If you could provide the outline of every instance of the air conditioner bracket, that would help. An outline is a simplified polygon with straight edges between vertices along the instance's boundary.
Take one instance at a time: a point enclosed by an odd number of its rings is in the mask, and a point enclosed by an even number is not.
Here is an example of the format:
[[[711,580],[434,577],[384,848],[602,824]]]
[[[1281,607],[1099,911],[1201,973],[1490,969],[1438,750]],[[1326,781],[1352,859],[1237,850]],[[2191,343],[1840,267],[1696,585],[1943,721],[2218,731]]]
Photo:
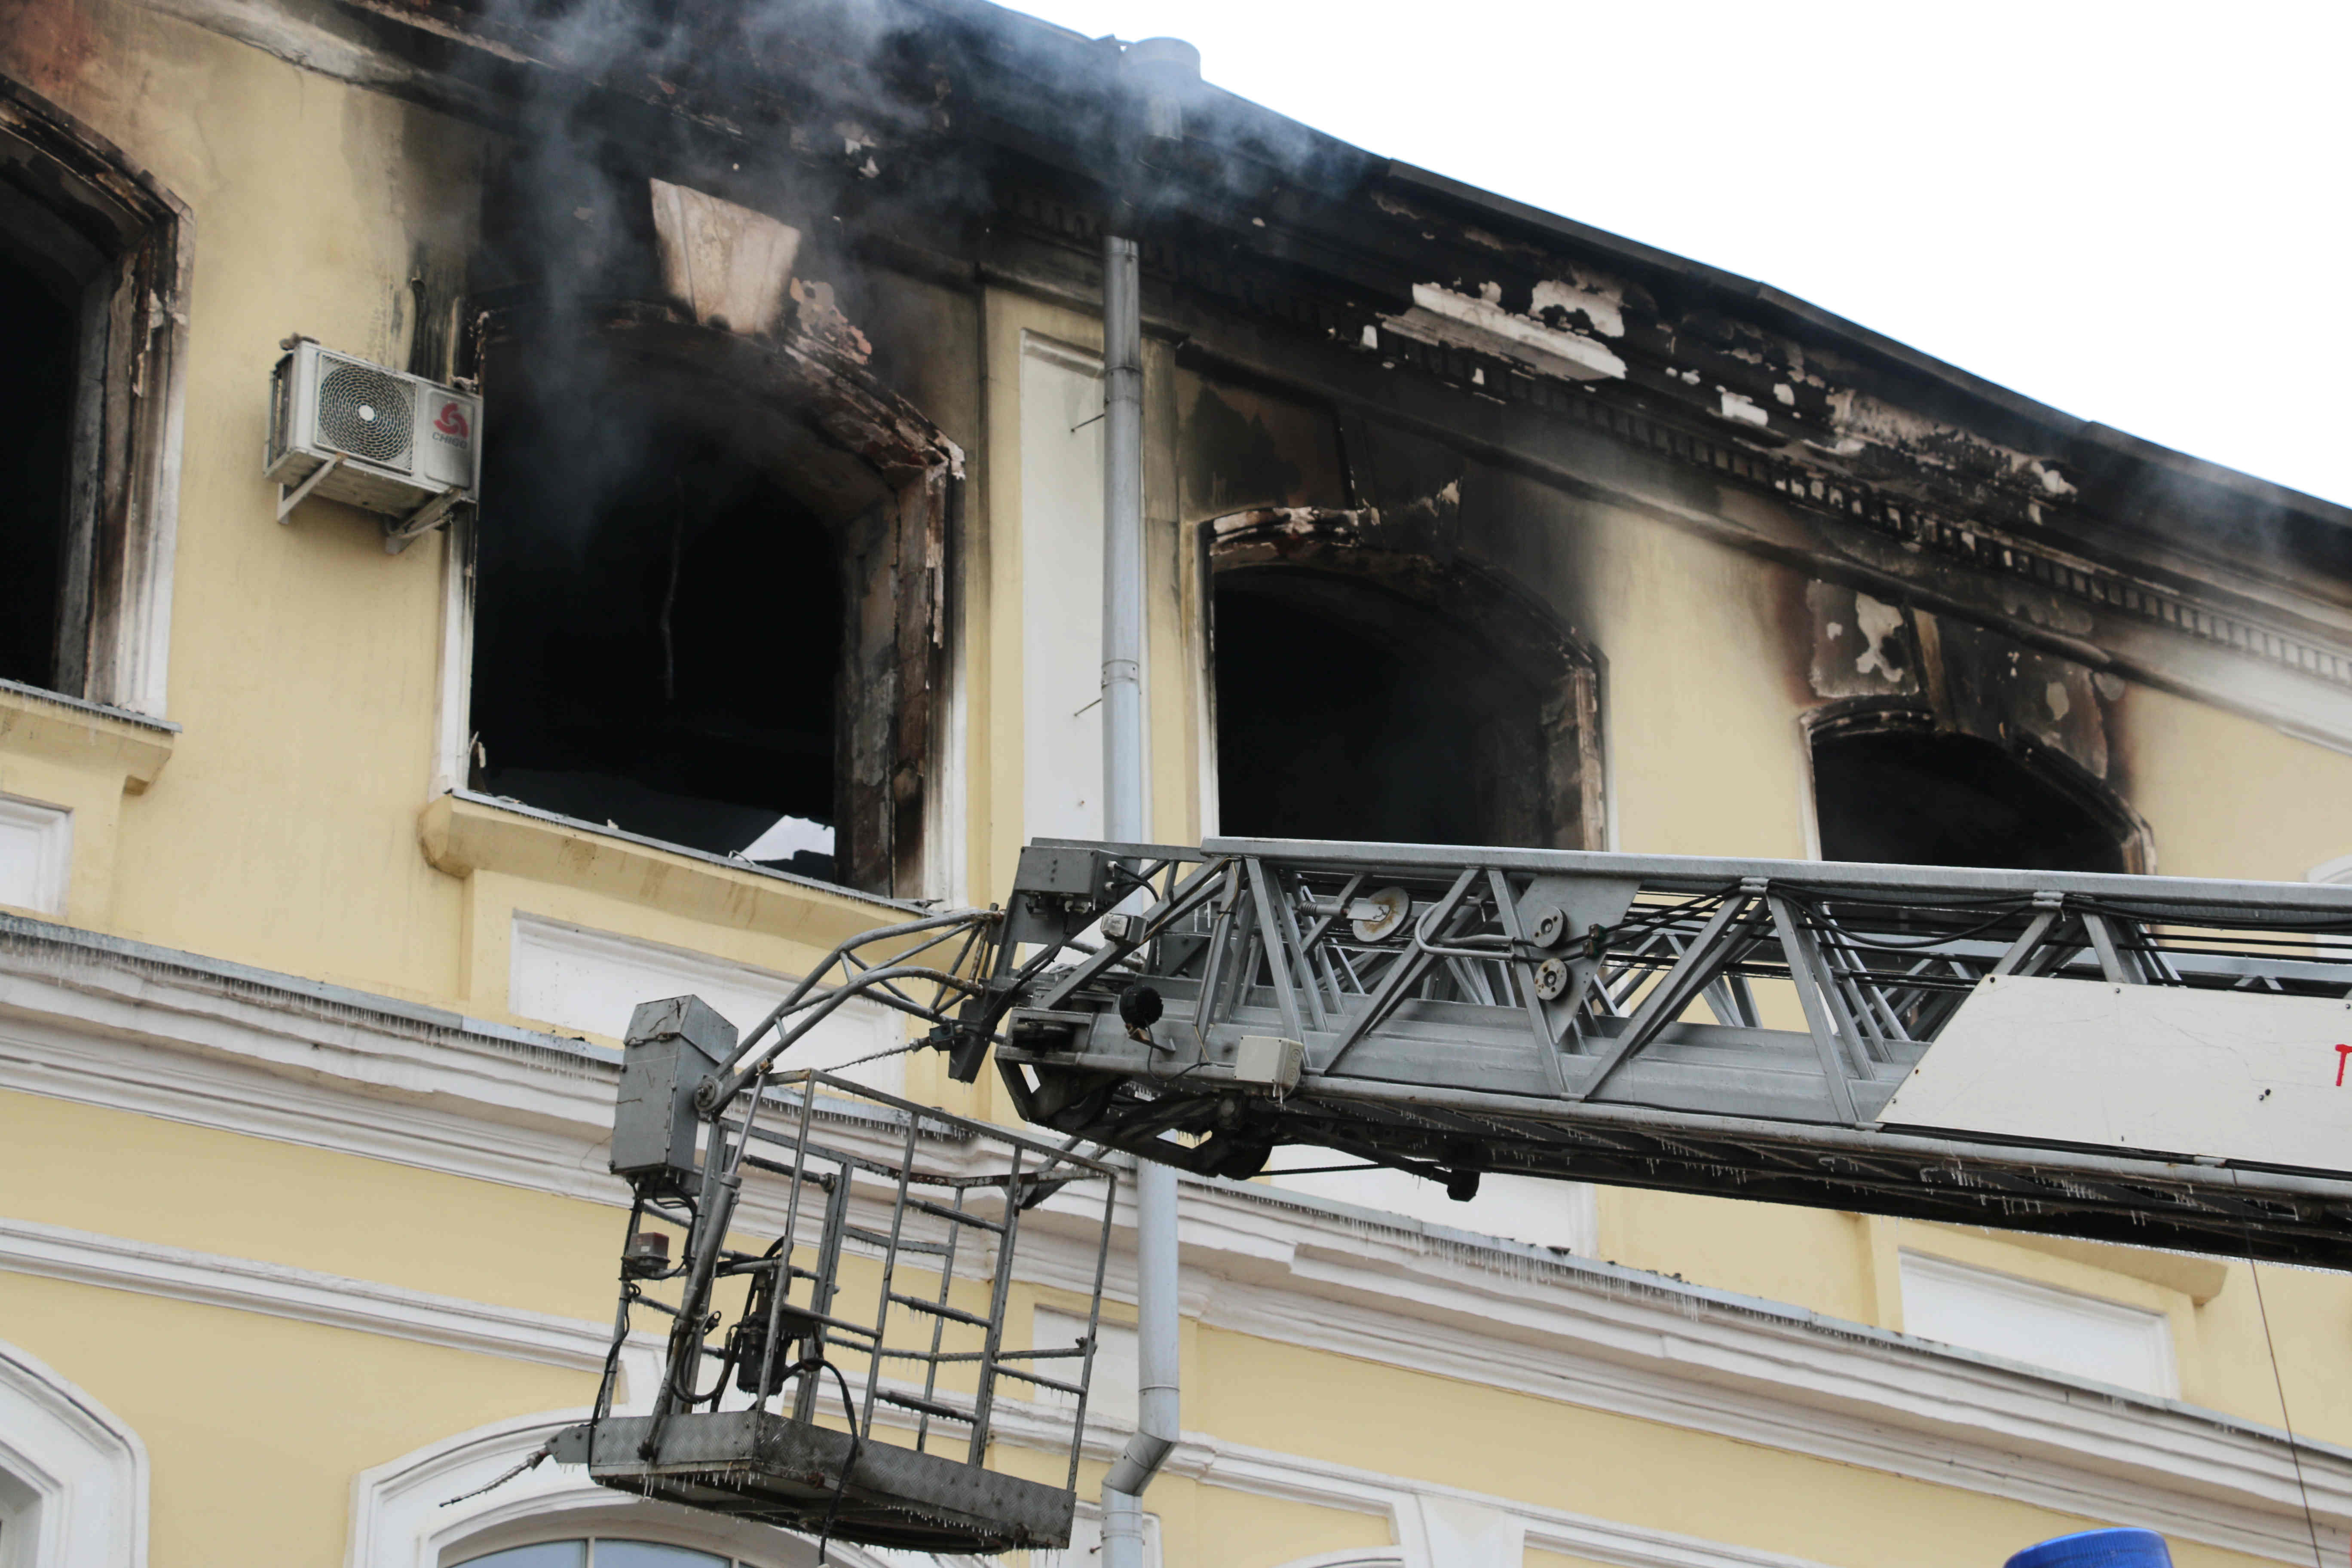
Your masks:
[[[293,510],[342,465],[343,458],[338,454],[315,470],[290,491],[283,485],[278,486],[279,498],[277,509],[277,521],[282,525],[288,522]]]
[[[399,554],[415,539],[441,525],[464,496],[464,487],[451,486],[427,501],[416,510],[401,519],[385,518],[383,521],[384,548],[387,554]]]

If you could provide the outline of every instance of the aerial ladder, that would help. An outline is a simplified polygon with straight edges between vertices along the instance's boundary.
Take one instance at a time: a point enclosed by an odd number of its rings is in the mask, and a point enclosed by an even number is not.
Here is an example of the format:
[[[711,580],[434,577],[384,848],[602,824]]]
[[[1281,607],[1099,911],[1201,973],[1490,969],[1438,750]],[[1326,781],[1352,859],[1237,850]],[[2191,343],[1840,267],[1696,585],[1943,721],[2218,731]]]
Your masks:
[[[2116,875],[1218,837],[1197,847],[1039,839],[1024,849],[1004,906],[928,916],[853,938],[742,1036],[690,997],[640,1007],[625,1054],[612,1163],[635,1191],[614,1351],[595,1415],[554,1446],[609,1486],[886,1545],[990,1552],[1067,1539],[1095,1327],[1068,1345],[1015,1345],[1003,1316],[1020,1237],[1084,1237],[1098,1304],[1121,1152],[1207,1175],[1247,1180],[1290,1145],[1422,1175],[1468,1200],[1487,1173],[1550,1177],[1958,1223],[2331,1268],[2352,1265],[2352,888]],[[825,1074],[790,1071],[793,1047],[853,1000],[911,1014],[963,1082],[992,1067],[1033,1135],[962,1120]],[[1013,1385],[1075,1405],[1065,1484],[1003,1476],[983,1464],[997,1390]],[[669,1325],[655,1394],[622,1414],[614,1373],[635,1310]],[[732,1248],[745,1173],[785,1177],[791,1209],[764,1253]]]

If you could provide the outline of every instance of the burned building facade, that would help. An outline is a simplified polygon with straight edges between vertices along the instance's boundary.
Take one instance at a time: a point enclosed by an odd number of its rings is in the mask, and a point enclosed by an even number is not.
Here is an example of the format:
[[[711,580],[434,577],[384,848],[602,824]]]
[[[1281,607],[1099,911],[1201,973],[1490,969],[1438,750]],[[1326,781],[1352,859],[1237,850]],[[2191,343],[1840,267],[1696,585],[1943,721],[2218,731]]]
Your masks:
[[[591,1399],[625,1195],[600,1152],[629,1005],[690,991],[741,1022],[844,936],[922,908],[1000,898],[1024,841],[1101,828],[1102,236],[1130,233],[1143,252],[1149,811],[1160,840],[1241,834],[2334,879],[2352,870],[2352,515],[2048,409],[1769,289],[1334,142],[1151,59],[968,0],[535,5],[477,0],[22,0],[0,34],[0,337],[18,353],[0,432],[0,1563],[263,1561],[588,1563],[587,1541],[647,1542],[765,1568],[814,1562],[809,1543],[604,1493],[551,1465],[472,1498]],[[2352,1293],[2336,1278],[1927,1225],[1497,1178],[1466,1205],[1396,1173],[1185,1183],[1185,1439],[1146,1500],[1168,1565],[1976,1564],[2087,1521],[2153,1523],[2198,1567],[2342,1552],[2352,1510]],[[269,372],[293,337],[479,400],[479,490],[416,526],[265,480]],[[857,1070],[963,1113],[1012,1114],[919,1053]],[[898,1020],[846,1008],[815,1048],[844,1063],[905,1043]],[[1070,1419],[1045,1398],[998,1417],[1005,1453]],[[1091,1476],[1135,1419],[1110,1395],[1087,1415]],[[1018,1286],[1041,1323],[1071,1305],[1050,1273]]]

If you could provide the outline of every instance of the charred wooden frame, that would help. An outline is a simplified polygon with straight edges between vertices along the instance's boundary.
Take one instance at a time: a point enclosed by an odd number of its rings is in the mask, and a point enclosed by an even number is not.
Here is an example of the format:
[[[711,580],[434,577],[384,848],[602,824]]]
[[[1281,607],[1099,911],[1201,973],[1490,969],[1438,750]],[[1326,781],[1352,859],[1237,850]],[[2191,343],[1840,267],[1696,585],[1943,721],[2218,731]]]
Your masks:
[[[584,334],[649,389],[688,387],[739,430],[789,430],[803,446],[807,483],[850,513],[836,523],[845,635],[836,690],[835,805],[838,873],[843,883],[894,897],[925,891],[927,802],[940,777],[947,674],[950,557],[963,481],[961,451],[915,409],[882,385],[829,336],[793,321],[772,337],[752,338],[692,322],[672,305],[635,300],[602,300],[552,315],[544,304],[509,298],[472,311],[464,356],[467,370],[493,381],[496,351],[552,331]],[[477,526],[495,530],[498,518],[485,515]]]
[[[192,238],[189,209],[108,142],[17,83],[0,77],[0,219],[17,244],[79,293],[79,355],[52,686],[68,695],[149,713],[163,713],[169,634],[172,551],[175,531]]]

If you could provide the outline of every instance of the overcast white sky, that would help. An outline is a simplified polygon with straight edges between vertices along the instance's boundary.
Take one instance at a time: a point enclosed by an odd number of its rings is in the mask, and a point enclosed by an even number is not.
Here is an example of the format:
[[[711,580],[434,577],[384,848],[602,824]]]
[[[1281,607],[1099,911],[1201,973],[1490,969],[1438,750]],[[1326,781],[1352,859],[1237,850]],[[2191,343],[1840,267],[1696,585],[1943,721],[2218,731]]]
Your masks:
[[[1209,80],[1351,142],[1774,286],[2053,406],[2339,502],[2352,504],[2352,0],[2040,0],[1928,4],[1885,0],[1015,0],[1015,7],[1092,35],[1178,36],[1198,46]]]

